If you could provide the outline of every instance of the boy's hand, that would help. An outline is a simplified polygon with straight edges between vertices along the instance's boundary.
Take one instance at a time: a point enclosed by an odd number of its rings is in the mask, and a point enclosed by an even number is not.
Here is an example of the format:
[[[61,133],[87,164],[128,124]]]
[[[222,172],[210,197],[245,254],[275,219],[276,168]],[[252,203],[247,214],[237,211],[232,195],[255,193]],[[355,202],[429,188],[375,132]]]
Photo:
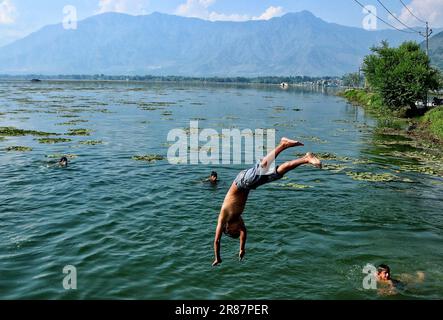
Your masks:
[[[222,260],[221,259],[217,259],[213,262],[212,266],[214,267],[222,263]]]
[[[242,261],[245,255],[245,250],[240,250],[239,256],[239,260]]]

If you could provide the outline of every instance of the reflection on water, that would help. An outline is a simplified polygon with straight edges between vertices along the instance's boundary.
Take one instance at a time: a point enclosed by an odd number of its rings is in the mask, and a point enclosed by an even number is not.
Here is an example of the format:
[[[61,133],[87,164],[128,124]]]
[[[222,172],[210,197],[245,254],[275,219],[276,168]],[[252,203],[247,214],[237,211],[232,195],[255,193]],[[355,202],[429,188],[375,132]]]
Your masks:
[[[360,109],[345,103],[341,98],[309,89],[284,90],[263,86],[153,84],[78,82],[27,83],[22,82],[1,82],[0,87],[0,127],[12,126],[19,128],[57,133],[73,141],[54,144],[41,144],[32,136],[6,137],[0,143],[0,298],[19,298],[66,299],[89,298],[196,299],[378,299],[377,292],[362,289],[363,265],[385,263],[390,265],[394,274],[425,272],[427,280],[422,284],[401,292],[394,298],[440,298],[443,291],[442,240],[443,184],[441,158],[414,147],[412,143],[373,134],[374,121]],[[267,185],[252,193],[244,217],[249,229],[246,261],[237,262],[238,242],[223,238],[222,251],[224,262],[220,268],[211,268],[213,238],[217,214],[230,183],[244,165],[173,166],[162,160],[147,162],[132,160],[135,155],[166,155],[168,146],[166,138],[170,129],[188,127],[191,119],[199,119],[200,125],[220,131],[224,128],[276,128],[278,137],[287,136],[302,139],[307,147],[287,151],[279,157],[279,161],[289,160],[304,152],[313,151],[325,158],[325,171],[306,167],[300,168],[278,183]],[[64,291],[62,268],[67,265],[77,266],[78,291]],[[222,181],[215,187],[201,182],[214,169]],[[69,167],[65,169],[56,166],[57,155],[71,154]],[[66,136],[70,129],[90,129],[90,136]],[[10,145],[32,147],[31,152],[5,152]]]

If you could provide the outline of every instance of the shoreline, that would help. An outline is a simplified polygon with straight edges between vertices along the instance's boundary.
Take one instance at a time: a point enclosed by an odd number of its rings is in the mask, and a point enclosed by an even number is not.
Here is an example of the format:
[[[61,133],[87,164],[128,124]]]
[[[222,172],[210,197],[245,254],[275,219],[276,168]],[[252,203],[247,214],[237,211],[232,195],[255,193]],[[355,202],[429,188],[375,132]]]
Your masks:
[[[350,103],[361,107],[378,121],[378,127],[373,130],[377,133],[401,136],[409,138],[417,142],[418,146],[425,148],[434,147],[439,150],[439,153],[443,153],[443,131],[438,131],[435,129],[443,119],[440,114],[443,114],[443,106],[437,106],[426,111],[423,115],[410,118],[400,116],[388,110],[388,108],[383,106],[376,95],[363,89],[348,89],[340,91],[337,95],[345,99]],[[438,118],[432,115],[438,114]]]

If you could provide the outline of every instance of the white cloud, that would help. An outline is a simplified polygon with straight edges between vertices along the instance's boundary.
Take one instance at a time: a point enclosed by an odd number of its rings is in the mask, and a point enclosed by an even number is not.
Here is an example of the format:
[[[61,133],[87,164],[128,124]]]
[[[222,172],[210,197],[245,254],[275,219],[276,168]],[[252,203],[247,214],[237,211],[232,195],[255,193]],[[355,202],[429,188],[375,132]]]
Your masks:
[[[210,6],[214,5],[217,0],[187,0],[186,3],[181,4],[176,10],[175,14],[182,16],[190,17],[199,18],[206,20],[215,21],[236,21],[259,20],[268,20],[274,17],[279,16],[283,14],[283,7],[276,7],[270,6],[265,12],[259,16],[255,17],[249,15],[243,14],[225,14],[210,10]]]
[[[99,5],[98,3],[99,8],[97,13],[114,12],[130,14],[136,15],[139,14],[146,14],[148,5],[149,5],[149,0],[99,0]]]
[[[412,12],[419,18],[430,23],[431,27],[443,27],[443,0],[412,0],[409,4],[405,3]],[[407,9],[403,7],[399,15],[397,15],[398,19],[410,26],[423,26],[424,24],[413,17]],[[400,27],[404,27],[400,23],[390,16],[390,20],[399,24],[395,24]]]
[[[282,7],[278,7],[270,6],[261,16],[257,17],[254,17],[253,20],[269,20],[275,17],[277,17],[283,15],[284,12]]]
[[[16,9],[13,3],[9,0],[5,0],[1,2],[0,3],[0,24],[11,24],[15,22]]]

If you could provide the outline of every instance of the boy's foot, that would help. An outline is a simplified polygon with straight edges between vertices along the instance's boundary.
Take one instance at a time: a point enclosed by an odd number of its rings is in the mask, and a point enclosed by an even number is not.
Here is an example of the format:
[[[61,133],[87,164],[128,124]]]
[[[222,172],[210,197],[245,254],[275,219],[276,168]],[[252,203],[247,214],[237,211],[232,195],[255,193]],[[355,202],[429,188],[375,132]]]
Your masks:
[[[304,144],[298,141],[289,139],[289,138],[284,137],[283,139],[282,137],[280,144],[288,148],[299,146],[304,146]]]
[[[321,169],[322,168],[322,164],[321,161],[312,153],[310,152],[305,155],[305,158],[310,164],[315,166],[316,167]]]

